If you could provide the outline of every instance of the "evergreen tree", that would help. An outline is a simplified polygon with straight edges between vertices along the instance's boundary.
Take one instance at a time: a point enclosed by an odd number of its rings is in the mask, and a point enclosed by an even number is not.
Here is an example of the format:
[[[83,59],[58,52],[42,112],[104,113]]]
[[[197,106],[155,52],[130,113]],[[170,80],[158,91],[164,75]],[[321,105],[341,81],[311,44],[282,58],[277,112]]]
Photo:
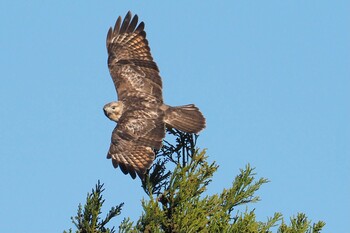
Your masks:
[[[103,204],[105,200],[103,199],[102,192],[104,191],[102,183],[101,185],[99,180],[92,192],[87,194],[86,203],[83,208],[81,204],[79,204],[77,214],[74,218],[71,217],[72,222],[75,226],[77,228],[76,232],[83,233],[111,233],[115,232],[114,227],[111,229],[104,227],[111,219],[120,214],[122,207],[124,203],[119,204],[118,206],[112,207],[106,217],[102,221],[100,216],[101,214],[101,209]],[[68,232],[72,233],[71,228]],[[64,233],[67,233],[65,230]]]
[[[249,208],[253,203],[260,201],[260,197],[254,194],[264,184],[269,181],[264,178],[257,179],[253,168],[248,164],[234,179],[231,186],[218,194],[210,195],[204,194],[218,167],[215,162],[208,163],[205,150],[199,151],[195,146],[197,137],[191,134],[187,134],[177,130],[172,129],[167,132],[175,137],[173,144],[165,140],[162,150],[156,152],[157,156],[155,162],[142,183],[142,187],[149,198],[142,200],[143,212],[137,222],[132,222],[129,218],[125,218],[119,226],[119,232],[163,232],[167,233],[174,232],[229,232],[240,233],[244,232],[261,233],[272,232],[273,228],[279,233],[311,233],[321,232],[324,222],[311,223],[304,213],[300,213],[290,219],[289,226],[285,221],[280,213],[276,213],[264,222],[257,220],[254,210]],[[114,217],[120,214],[123,203],[111,209],[106,218],[100,220],[101,208],[104,201],[102,197],[103,186],[99,182],[88,196],[84,208],[79,204],[77,216],[71,219],[77,228],[76,232],[98,233],[107,232],[115,232],[114,228],[105,228],[106,223]]]

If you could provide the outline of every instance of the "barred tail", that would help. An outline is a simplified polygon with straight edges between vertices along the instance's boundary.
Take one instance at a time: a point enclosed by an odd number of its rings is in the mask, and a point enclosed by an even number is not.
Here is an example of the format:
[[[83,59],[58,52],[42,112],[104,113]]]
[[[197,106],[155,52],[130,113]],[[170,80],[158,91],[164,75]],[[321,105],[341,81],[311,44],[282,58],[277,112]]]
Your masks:
[[[169,107],[165,112],[165,122],[169,128],[170,127],[175,128],[184,132],[198,134],[201,130],[205,128],[206,124],[205,118],[198,108],[194,105],[193,104],[189,104],[189,105],[180,106],[176,107]]]

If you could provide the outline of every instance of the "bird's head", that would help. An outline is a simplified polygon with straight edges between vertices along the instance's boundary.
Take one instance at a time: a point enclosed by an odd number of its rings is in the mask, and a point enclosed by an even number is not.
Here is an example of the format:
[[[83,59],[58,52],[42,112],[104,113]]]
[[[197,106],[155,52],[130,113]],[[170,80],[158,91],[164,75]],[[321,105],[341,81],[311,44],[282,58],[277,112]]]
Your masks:
[[[122,114],[123,110],[123,105],[122,101],[116,101],[118,102],[113,102],[106,104],[103,108],[104,113],[107,117],[108,118],[113,121],[118,122]]]

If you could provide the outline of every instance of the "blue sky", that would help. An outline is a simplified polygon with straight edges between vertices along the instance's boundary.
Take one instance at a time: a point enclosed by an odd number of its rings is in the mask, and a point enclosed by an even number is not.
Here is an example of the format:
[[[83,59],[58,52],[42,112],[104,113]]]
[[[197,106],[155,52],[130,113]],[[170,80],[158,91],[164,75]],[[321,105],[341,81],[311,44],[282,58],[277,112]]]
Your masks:
[[[239,170],[249,163],[256,168],[257,176],[267,178],[271,181],[258,191],[262,201],[254,206],[259,220],[265,220],[275,212],[282,212],[286,219],[302,211],[313,221],[322,220],[326,222],[325,232],[346,233],[350,204],[350,100],[349,88],[350,84],[350,2],[344,1],[181,1],[169,3],[152,1],[55,1],[0,1],[0,64],[2,72],[0,90],[0,176],[2,181],[0,199],[1,229],[5,232],[60,232],[71,227],[70,216],[75,215],[78,203],[84,203],[87,194],[99,179],[105,183],[105,209],[125,201],[122,215],[112,222],[116,225],[127,215],[134,221],[141,213],[140,199],[144,196],[138,180],[134,181],[113,168],[106,156],[114,123],[105,118],[102,109],[104,104],[117,98],[107,69],[105,39],[108,28],[113,25],[119,15],[124,16],[129,9],[146,23],[146,29],[153,55],[161,71],[165,101],[172,105],[194,103],[201,108],[207,119],[207,128],[199,138],[198,147],[206,148],[210,161],[216,161],[220,166],[207,193],[216,193],[229,186]]]

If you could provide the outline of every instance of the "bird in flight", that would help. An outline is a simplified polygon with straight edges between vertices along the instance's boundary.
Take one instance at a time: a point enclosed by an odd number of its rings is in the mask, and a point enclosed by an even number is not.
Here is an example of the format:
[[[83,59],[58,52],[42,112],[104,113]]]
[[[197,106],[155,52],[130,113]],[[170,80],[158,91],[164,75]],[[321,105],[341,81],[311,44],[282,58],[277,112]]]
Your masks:
[[[119,16],[114,27],[109,29],[107,36],[106,43],[108,54],[108,67],[118,96],[118,100],[105,105],[103,109],[106,116],[117,124],[112,133],[111,142],[107,157],[112,160],[113,165],[115,168],[119,167],[124,174],[130,174],[134,180],[137,174],[143,180],[146,172],[154,161],[155,157],[154,149],[161,149],[166,127],[175,128],[184,132],[198,134],[201,130],[205,128],[205,118],[196,106],[192,104],[174,107],[167,105],[163,102],[162,89],[162,82],[157,65],[154,61],[152,57],[144,29],[144,22],[138,23],[138,15],[133,16],[129,10],[123,21]]]

